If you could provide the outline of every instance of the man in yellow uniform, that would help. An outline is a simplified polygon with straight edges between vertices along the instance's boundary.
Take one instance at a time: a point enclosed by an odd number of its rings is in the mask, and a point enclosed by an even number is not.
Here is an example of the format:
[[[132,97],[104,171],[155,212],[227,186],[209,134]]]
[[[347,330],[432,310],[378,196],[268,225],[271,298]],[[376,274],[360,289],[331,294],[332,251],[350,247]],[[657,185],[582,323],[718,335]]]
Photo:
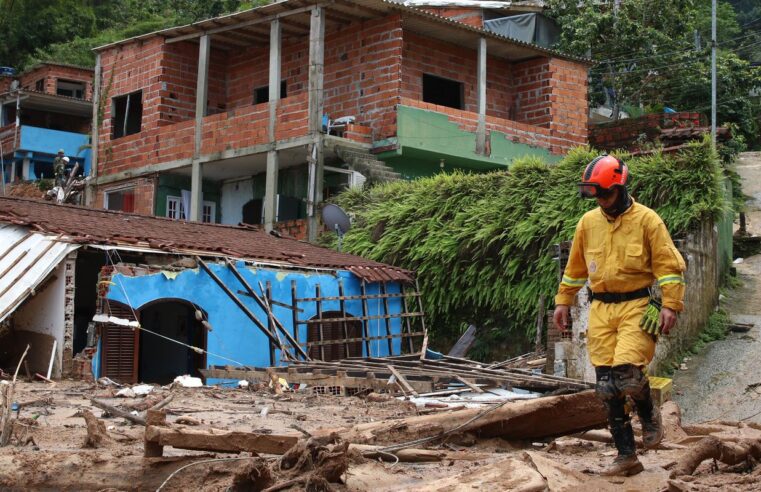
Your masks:
[[[634,201],[627,191],[628,167],[614,156],[602,155],[590,162],[586,168],[579,186],[582,196],[596,199],[599,207],[585,214],[577,225],[567,265],[555,299],[554,322],[560,331],[568,330],[569,306],[573,304],[575,295],[589,280],[592,296],[587,335],[588,351],[597,376],[596,394],[607,406],[609,423],[618,454],[611,467],[602,473],[606,475],[633,475],[644,469],[637,458],[633,433],[625,403],[626,396],[633,398],[643,430],[643,441],[646,448],[656,447],[663,435],[659,408],[654,408],[647,376],[643,372],[654,356],[657,332],[668,334],[677,322],[676,313],[683,310],[685,264],[660,217],[651,209]],[[651,297],[650,288],[656,280],[662,292],[662,307]],[[643,316],[650,326],[657,322],[660,330],[653,334],[643,329]]]

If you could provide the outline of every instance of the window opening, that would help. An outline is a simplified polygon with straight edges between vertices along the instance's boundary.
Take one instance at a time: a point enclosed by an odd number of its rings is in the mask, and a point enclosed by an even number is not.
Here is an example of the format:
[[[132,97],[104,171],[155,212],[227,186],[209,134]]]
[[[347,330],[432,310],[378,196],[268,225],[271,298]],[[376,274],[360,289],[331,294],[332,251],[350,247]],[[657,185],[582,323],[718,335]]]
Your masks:
[[[126,95],[112,98],[112,138],[114,139],[141,132],[142,108],[142,91],[137,91]]]
[[[423,74],[423,101],[430,103],[457,109],[464,109],[463,102],[463,94],[464,84],[460,82],[428,74]]]
[[[85,82],[62,80],[57,80],[57,95],[77,98],[82,99],[84,98],[85,90]]]
[[[127,212],[134,212],[135,208],[135,188],[129,188],[116,191],[108,192],[105,194],[104,209]]]
[[[259,104],[264,103],[269,101],[269,85],[257,88],[254,89],[254,99],[253,104]],[[280,89],[281,99],[287,97],[286,89],[287,85],[285,80],[282,79]]]
[[[35,90],[39,92],[44,92],[45,79],[40,79],[35,82]]]
[[[178,196],[167,196],[166,211],[166,217],[176,220],[187,220],[187,217],[183,200]],[[216,223],[216,203],[212,201],[204,201],[202,211],[202,222],[207,223]]]

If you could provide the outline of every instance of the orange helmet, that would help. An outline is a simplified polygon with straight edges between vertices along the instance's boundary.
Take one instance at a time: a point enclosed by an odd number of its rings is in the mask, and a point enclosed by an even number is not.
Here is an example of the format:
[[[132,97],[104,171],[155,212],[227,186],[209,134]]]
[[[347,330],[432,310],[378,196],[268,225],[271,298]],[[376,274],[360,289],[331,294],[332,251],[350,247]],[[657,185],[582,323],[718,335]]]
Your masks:
[[[603,154],[590,162],[586,167],[582,177],[582,181],[578,186],[582,197],[587,198],[604,198],[610,195],[616,186],[625,187],[627,183],[629,174],[627,165],[622,161],[613,156]]]

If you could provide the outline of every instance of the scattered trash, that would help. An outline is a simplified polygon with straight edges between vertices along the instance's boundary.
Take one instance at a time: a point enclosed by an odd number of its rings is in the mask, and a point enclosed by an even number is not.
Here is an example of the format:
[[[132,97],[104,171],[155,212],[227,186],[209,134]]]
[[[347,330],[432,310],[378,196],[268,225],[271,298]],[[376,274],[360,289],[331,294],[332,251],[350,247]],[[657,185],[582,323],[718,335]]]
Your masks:
[[[261,410],[260,412],[260,416],[263,418],[267,417],[267,416],[269,412],[269,408],[268,406],[264,406]]]
[[[249,382],[246,380],[239,380],[237,384],[239,388],[248,388],[249,386]]]
[[[203,387],[203,383],[201,379],[196,377],[192,377],[188,375],[181,375],[183,376],[178,376],[174,379],[174,383],[176,383],[183,387],[190,388],[199,387]]]
[[[134,392],[132,388],[124,388],[120,390],[116,393],[117,398],[118,397],[129,398],[134,398],[136,395],[135,390]]]
[[[682,370],[687,370],[688,368],[688,367],[685,363],[681,363],[683,364],[680,364],[679,369]]]
[[[138,385],[134,386],[131,388],[135,395],[142,396],[147,395],[152,392],[154,388],[152,385],[146,384],[141,384],[143,385]]]
[[[742,258],[738,258],[733,261],[733,264],[740,264],[744,262],[744,259]]]

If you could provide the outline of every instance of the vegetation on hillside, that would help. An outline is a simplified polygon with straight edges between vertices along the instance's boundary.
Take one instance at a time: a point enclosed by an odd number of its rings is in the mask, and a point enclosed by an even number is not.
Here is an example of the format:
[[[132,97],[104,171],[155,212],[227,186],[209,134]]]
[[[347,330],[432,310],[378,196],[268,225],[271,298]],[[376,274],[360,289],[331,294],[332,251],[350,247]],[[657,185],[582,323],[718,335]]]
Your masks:
[[[338,196],[336,202],[355,216],[354,225],[342,241],[344,251],[417,271],[435,347],[447,347],[469,322],[483,328],[473,355],[480,358],[503,357],[526,349],[533,334],[538,300],[543,294],[550,304],[558,283],[558,268],[554,244],[571,239],[578,219],[596,204],[578,197],[576,186],[584,166],[596,155],[592,149],[578,148],[556,165],[549,166],[533,156],[519,160],[509,171],[486,174],[442,174],[409,182],[396,182],[362,190],[352,189]],[[683,234],[707,217],[717,217],[728,209],[723,193],[722,170],[717,156],[706,141],[693,144],[676,156],[654,155],[627,159],[632,174],[631,191],[638,201],[656,209],[673,234]]]

